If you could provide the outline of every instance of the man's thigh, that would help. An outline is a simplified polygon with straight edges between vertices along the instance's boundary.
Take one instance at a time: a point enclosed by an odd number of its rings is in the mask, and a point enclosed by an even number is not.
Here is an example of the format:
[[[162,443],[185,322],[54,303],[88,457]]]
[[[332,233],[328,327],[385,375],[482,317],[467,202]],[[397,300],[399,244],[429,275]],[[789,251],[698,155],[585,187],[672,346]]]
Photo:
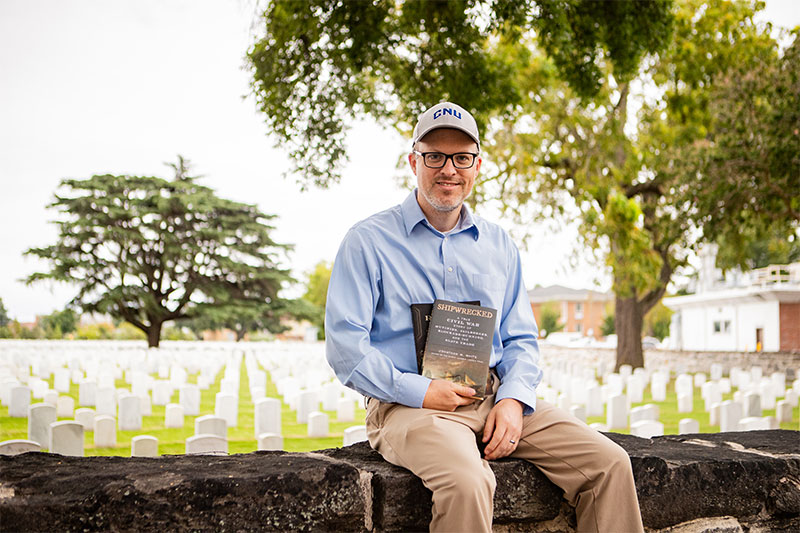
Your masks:
[[[457,472],[482,471],[481,476],[491,472],[486,461],[482,459],[477,445],[476,434],[483,426],[481,415],[476,408],[469,406],[450,412],[408,407],[395,404],[378,404],[377,400],[371,400],[367,418],[367,431],[371,445],[391,463],[407,468],[424,481],[440,476],[444,472]]]

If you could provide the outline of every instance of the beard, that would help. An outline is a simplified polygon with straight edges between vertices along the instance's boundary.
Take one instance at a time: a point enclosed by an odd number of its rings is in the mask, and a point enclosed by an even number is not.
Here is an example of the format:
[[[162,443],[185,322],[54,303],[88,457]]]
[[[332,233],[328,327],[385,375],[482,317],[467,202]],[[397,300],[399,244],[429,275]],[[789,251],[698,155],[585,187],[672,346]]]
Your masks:
[[[420,192],[431,207],[440,212],[447,213],[461,208],[465,196],[455,197],[450,197],[443,201],[435,197],[432,191],[433,187],[425,188],[420,187]]]

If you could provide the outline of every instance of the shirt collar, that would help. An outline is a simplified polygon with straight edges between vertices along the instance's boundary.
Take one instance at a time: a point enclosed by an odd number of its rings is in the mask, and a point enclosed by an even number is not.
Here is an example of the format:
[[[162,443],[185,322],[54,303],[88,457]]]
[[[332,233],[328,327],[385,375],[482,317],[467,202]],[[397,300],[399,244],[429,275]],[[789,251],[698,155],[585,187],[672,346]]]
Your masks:
[[[409,237],[415,226],[422,222],[429,226],[426,218],[419,205],[417,199],[417,189],[414,189],[408,196],[401,205],[401,211],[407,235]],[[473,216],[466,204],[462,204],[461,213],[461,219],[452,233],[458,233],[462,231],[472,230],[476,241],[479,236],[479,229]]]

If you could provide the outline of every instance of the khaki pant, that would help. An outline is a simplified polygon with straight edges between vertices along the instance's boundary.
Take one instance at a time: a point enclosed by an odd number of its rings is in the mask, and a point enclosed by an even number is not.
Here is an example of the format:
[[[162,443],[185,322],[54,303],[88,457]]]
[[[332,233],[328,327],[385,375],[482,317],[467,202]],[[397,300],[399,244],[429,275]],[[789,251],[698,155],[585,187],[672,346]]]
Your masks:
[[[487,461],[482,459],[476,443],[476,435],[483,431],[485,421],[494,403],[493,393],[483,401],[449,412],[384,403],[371,399],[368,405],[366,424],[369,442],[387,461],[410,470],[433,492],[431,531],[469,532],[474,531],[491,531],[495,477]],[[517,448],[511,457],[529,460],[565,492],[565,499],[576,508],[577,531],[593,531],[605,533],[643,532],[637,496],[629,457],[625,451],[603,435],[565,412],[539,399],[535,413],[524,417],[522,434]],[[495,377],[494,392],[498,381]]]

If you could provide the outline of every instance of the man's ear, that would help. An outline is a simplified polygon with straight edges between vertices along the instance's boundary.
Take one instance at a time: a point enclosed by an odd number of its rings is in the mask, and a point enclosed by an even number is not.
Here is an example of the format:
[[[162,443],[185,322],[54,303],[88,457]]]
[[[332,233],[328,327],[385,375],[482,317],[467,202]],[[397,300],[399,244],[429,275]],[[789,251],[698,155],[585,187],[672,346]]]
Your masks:
[[[482,159],[479,155],[475,164],[476,165],[475,168],[476,175],[479,173],[482,161]]]
[[[408,158],[409,163],[413,173],[416,177],[416,171],[417,159],[414,153],[409,153]]]

